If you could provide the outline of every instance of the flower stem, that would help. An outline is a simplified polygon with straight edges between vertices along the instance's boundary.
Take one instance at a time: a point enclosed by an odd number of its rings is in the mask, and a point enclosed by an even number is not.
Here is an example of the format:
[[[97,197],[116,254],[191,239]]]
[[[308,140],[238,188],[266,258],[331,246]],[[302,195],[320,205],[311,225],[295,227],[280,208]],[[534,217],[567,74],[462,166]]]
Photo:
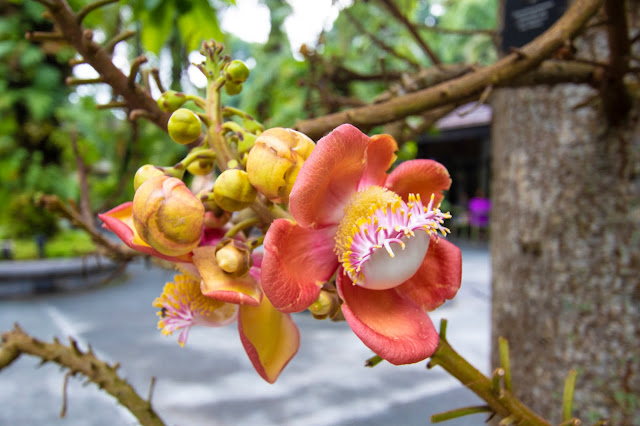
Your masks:
[[[534,426],[549,425],[549,423],[534,413],[513,395],[509,390],[503,389],[496,393],[493,388],[493,381],[484,375],[469,363],[452,348],[447,341],[445,336],[441,332],[440,342],[428,365],[428,369],[438,365],[461,382],[465,386],[485,401],[491,409],[502,417],[512,419],[518,423]]]

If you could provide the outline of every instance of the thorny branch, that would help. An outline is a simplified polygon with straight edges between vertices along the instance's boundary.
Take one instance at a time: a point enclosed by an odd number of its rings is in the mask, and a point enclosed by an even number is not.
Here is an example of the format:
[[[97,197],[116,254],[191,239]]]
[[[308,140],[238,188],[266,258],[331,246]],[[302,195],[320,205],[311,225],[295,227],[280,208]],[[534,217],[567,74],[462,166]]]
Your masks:
[[[28,335],[16,324],[13,330],[2,333],[0,348],[0,371],[8,366],[22,354],[32,355],[41,359],[41,363],[53,362],[67,369],[68,373],[65,377],[65,389],[61,416],[66,412],[66,382],[69,376],[80,374],[86,377],[88,382],[92,382],[115,398],[136,417],[141,425],[165,425],[153,409],[150,398],[146,400],[139,396],[130,384],[119,376],[117,372],[119,364],[110,365],[96,357],[90,346],[84,353],[73,338],[69,338],[69,345],[63,345],[58,339],[54,338],[53,343],[44,342]]]

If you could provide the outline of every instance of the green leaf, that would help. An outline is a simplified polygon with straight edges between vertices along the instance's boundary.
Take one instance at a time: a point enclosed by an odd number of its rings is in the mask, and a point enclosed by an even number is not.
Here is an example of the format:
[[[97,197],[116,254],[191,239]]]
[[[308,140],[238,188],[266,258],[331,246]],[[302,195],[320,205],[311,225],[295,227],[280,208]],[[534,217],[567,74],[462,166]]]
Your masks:
[[[170,2],[165,2],[154,9],[144,10],[140,12],[140,19],[142,24],[141,39],[143,46],[148,50],[156,54],[158,54],[165,43],[171,32],[174,24],[175,10]]]
[[[223,41],[223,35],[220,29],[215,9],[210,6],[207,0],[195,0],[191,2],[191,8],[187,13],[181,14],[178,18],[178,27],[183,41],[188,51],[198,50],[202,42],[209,39],[214,39],[217,41]]]

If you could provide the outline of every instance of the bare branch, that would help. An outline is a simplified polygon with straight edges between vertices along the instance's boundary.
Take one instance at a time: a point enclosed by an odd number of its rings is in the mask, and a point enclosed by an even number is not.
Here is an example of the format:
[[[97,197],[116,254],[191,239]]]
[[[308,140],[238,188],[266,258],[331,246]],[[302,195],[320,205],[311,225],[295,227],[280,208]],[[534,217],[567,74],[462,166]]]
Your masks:
[[[471,96],[479,96],[488,84],[496,87],[507,84],[526,72],[534,69],[568,40],[576,36],[590,17],[594,15],[604,0],[576,0],[556,23],[542,35],[521,49],[525,57],[515,54],[508,55],[492,65],[443,83],[380,103],[363,107],[346,110],[314,119],[301,121],[294,127],[314,139],[321,137],[330,130],[343,123],[350,123],[365,129],[375,125],[386,123],[436,107],[452,103]]]

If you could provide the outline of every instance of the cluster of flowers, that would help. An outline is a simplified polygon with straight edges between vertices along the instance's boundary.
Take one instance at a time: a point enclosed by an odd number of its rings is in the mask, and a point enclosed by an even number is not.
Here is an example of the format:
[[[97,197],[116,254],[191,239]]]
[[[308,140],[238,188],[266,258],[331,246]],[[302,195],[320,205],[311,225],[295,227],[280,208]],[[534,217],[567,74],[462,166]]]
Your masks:
[[[241,341],[258,374],[273,383],[298,350],[301,336],[290,314],[310,309],[318,318],[342,314],[355,334],[380,357],[394,364],[416,363],[432,355],[438,344],[438,335],[427,313],[457,294],[461,278],[461,250],[436,234],[449,231],[442,225],[449,215],[440,211],[439,205],[452,180],[444,166],[432,160],[409,160],[386,174],[395,160],[396,141],[386,134],[369,137],[350,125],[342,125],[314,144],[307,136],[289,129],[273,128],[259,134],[244,161],[246,171],[232,168],[217,176],[211,197],[193,194],[181,180],[152,167],[142,168],[136,177],[134,199],[99,216],[106,226],[134,250],[174,262],[180,272],[153,304],[160,309],[159,328],[167,335],[180,330],[178,342],[185,345],[190,327],[197,325],[218,327],[237,321]],[[249,241],[233,222],[232,212],[249,207],[256,196],[289,210],[287,217],[260,224],[264,235],[263,249],[257,249],[262,237]]]

